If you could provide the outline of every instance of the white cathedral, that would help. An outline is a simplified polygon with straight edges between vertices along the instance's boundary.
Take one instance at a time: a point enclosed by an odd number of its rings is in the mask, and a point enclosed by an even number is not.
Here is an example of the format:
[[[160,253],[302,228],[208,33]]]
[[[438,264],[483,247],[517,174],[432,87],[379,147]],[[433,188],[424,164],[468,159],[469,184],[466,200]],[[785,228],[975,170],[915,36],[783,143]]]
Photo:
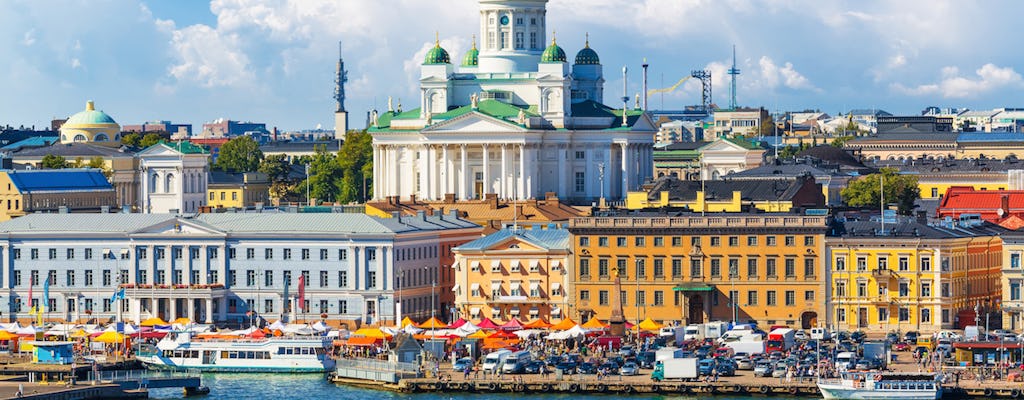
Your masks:
[[[546,38],[546,0],[480,0],[480,47],[475,41],[458,68],[438,42],[427,54],[421,68],[419,108],[406,111],[389,103],[387,112],[371,112],[369,131],[373,137],[374,199],[394,196],[439,201],[452,194],[458,201],[495,195],[502,199],[531,199],[552,191],[564,200],[579,204],[590,204],[601,197],[612,200],[624,199],[627,191],[636,190],[653,172],[652,150],[656,125],[638,105],[631,109],[619,98],[619,108],[604,105],[604,72],[597,53],[587,45],[578,52],[572,65],[553,37],[549,45]]]

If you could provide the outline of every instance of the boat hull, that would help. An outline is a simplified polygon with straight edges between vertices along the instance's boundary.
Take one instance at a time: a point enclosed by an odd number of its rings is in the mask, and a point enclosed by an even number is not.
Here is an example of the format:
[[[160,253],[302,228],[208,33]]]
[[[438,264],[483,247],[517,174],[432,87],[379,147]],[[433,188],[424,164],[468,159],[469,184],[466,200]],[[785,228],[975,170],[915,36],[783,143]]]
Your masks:
[[[326,369],[322,367],[295,367],[261,366],[232,366],[210,365],[202,365],[188,366],[159,363],[143,362],[147,368],[154,370],[167,371],[193,371],[217,373],[288,373],[292,374],[317,373],[325,373]]]
[[[819,389],[823,397],[828,400],[866,400],[883,399],[906,400],[934,400],[941,399],[942,393],[941,388],[930,390],[875,390],[856,388],[849,388],[836,385],[827,385],[819,384]]]

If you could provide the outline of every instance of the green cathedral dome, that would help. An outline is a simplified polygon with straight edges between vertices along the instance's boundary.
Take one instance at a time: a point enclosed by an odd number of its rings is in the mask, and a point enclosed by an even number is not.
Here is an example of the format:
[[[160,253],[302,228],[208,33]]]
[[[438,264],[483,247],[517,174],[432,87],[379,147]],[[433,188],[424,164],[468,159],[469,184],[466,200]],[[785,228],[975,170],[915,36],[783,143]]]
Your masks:
[[[428,51],[426,55],[424,61],[424,65],[450,64],[450,58],[449,53],[440,46],[439,41],[436,41],[434,47]]]
[[[475,40],[474,38],[473,47],[468,51],[467,51],[463,59],[462,64],[463,67],[474,67],[478,66],[479,54],[479,50],[477,49]]]
[[[585,47],[578,52],[575,58],[575,65],[600,65],[600,60],[598,54],[594,50],[589,47],[589,40],[588,40]]]
[[[541,63],[563,63],[567,61],[566,55],[563,49],[557,45],[556,41],[553,39],[551,44],[545,49],[541,56]]]

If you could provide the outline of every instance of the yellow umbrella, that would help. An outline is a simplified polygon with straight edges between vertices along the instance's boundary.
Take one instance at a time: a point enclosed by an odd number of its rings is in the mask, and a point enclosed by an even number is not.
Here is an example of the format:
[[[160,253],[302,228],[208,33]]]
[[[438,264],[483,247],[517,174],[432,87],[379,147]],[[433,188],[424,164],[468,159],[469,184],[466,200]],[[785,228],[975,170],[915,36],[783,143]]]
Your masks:
[[[178,318],[173,321],[174,324],[183,325],[187,325],[192,323],[192,322],[189,318],[185,317],[180,317],[182,318]]]
[[[158,317],[154,317],[146,320],[141,323],[140,322],[140,326],[145,326],[166,325],[170,325],[169,323],[165,321]]]
[[[106,331],[97,337],[93,340],[97,342],[108,343],[122,343],[125,339],[124,335],[114,331]]]
[[[69,336],[72,338],[85,338],[89,337],[89,334],[82,329],[80,329]],[[0,340],[4,340],[1,337]]]
[[[408,317],[404,317],[400,323],[400,328],[404,328],[409,325],[414,325],[415,327],[415,323]]]
[[[390,336],[376,328],[362,328],[352,333],[352,336],[361,336],[371,338],[382,339],[386,339]]]
[[[479,330],[467,336],[467,338],[480,339],[487,338],[488,336],[489,335],[482,330]]]
[[[19,337],[19,336],[13,333],[2,330],[0,330],[0,341],[7,341],[15,339]]]
[[[647,318],[636,326],[637,329],[647,331],[656,331],[660,330],[663,326],[655,322],[649,318]]]

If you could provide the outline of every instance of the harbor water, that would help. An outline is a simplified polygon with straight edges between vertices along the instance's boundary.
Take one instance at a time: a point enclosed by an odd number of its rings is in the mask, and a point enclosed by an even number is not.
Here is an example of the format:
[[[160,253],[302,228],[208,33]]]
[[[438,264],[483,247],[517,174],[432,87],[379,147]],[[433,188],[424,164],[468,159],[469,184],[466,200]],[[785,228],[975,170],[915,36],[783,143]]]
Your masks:
[[[210,395],[196,399],[221,400],[262,399],[306,399],[317,398],[347,400],[430,400],[434,399],[453,400],[511,400],[517,396],[512,394],[468,393],[429,393],[407,394],[358,388],[329,383],[320,374],[203,374],[203,384],[211,389]],[[527,400],[609,400],[612,396],[606,395],[536,394],[527,396]],[[175,399],[183,397],[181,389],[152,389],[149,396],[154,399]],[[637,399],[664,399],[695,400],[702,397],[691,395],[684,396],[674,395],[654,395],[636,394],[629,397]],[[719,395],[712,398],[715,400],[742,400],[756,398]],[[788,397],[776,396],[772,398],[783,400]]]

